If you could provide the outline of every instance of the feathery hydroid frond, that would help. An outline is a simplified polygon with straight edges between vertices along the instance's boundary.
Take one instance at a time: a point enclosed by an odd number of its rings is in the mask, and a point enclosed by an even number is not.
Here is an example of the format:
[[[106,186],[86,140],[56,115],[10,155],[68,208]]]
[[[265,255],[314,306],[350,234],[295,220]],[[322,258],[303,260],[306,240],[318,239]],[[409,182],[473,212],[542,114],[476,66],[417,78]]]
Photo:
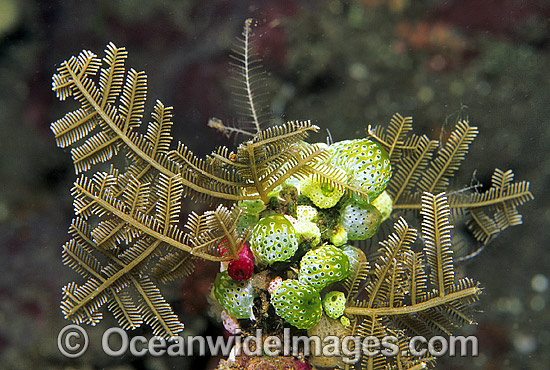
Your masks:
[[[365,289],[367,298],[351,302],[345,310],[346,314],[363,317],[372,328],[372,321],[386,317],[384,328],[388,330],[403,330],[408,335],[427,335],[433,333],[449,333],[456,328],[472,322],[472,304],[476,302],[481,291],[476,281],[466,278],[455,282],[450,245],[450,228],[449,219],[450,213],[445,193],[434,195],[427,193],[423,194],[422,212],[422,238],[425,244],[424,251],[429,268],[427,273],[421,256],[410,248],[416,238],[416,232],[401,218],[395,225],[395,232],[381,243],[382,251],[373,269],[374,273],[369,275],[369,281]]]
[[[411,248],[411,244],[416,240],[416,230],[409,227],[405,220],[401,218],[394,224],[395,232],[389,236],[386,240],[380,243],[380,255],[376,261],[373,270],[373,276],[371,282],[365,287],[369,297],[367,307],[377,307],[384,306],[393,307],[400,304],[405,290],[405,280],[404,261]]]
[[[241,38],[237,38],[238,42],[233,49],[233,54],[230,55],[233,60],[231,66],[233,67],[235,92],[234,93],[236,105],[246,119],[244,123],[251,130],[241,130],[256,135],[260,133],[266,124],[265,120],[268,118],[268,113],[265,108],[266,104],[263,100],[264,95],[257,92],[264,80],[264,74],[261,63],[253,48],[253,30],[253,19],[246,19]],[[231,130],[227,126],[226,130]],[[234,133],[239,133],[235,129]]]
[[[428,139],[424,134],[418,141],[414,149],[412,149],[408,155],[403,157],[396,167],[388,184],[388,191],[395,203],[399,202],[402,195],[414,191],[416,185],[424,174],[433,157],[434,152],[438,145],[437,141]]]
[[[459,168],[467,153],[470,145],[477,135],[478,131],[477,127],[472,126],[466,121],[462,121],[457,123],[455,130],[451,134],[447,142],[444,146],[440,148],[438,154],[430,164],[427,170],[418,183],[418,187],[419,191],[424,192],[438,193],[446,190],[449,184],[449,180]]]
[[[407,135],[412,131],[412,117],[403,117],[398,113],[394,113],[387,128],[383,128],[379,126],[373,127],[369,126],[367,130],[368,134],[371,136],[385,148],[389,156],[392,163],[398,160],[402,155],[404,150],[415,150],[416,145],[412,144],[417,140],[415,136],[406,139]]]

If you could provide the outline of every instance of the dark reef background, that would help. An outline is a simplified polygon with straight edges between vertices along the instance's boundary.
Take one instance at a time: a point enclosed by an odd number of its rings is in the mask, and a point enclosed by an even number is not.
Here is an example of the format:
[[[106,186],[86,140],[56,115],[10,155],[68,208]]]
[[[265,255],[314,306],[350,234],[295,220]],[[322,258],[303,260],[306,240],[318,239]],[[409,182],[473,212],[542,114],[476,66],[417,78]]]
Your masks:
[[[75,177],[69,154],[57,148],[48,126],[74,105],[57,101],[51,90],[51,76],[59,63],[86,48],[100,54],[109,40],[129,51],[127,66],[146,71],[149,77],[148,111],[157,98],[175,109],[173,137],[188,144],[196,154],[207,154],[218,145],[234,144],[205,124],[212,115],[236,123],[229,85],[229,51],[234,38],[239,35],[245,18],[257,18],[257,47],[267,69],[265,89],[272,95],[271,108],[277,120],[311,120],[323,129],[313,140],[324,140],[328,128],[334,140],[364,136],[368,124],[386,124],[394,112],[413,116],[415,131],[436,138],[450,131],[457,118],[467,118],[481,130],[456,180],[457,189],[471,183],[472,175],[487,186],[494,168],[513,169],[517,180],[530,180],[535,200],[520,208],[525,225],[507,230],[478,257],[461,267],[461,271],[481,282],[484,289],[476,325],[459,333],[478,336],[480,354],[474,358],[441,358],[438,369],[548,369],[550,362],[550,254],[548,247],[550,236],[550,75],[550,0],[461,0],[449,1],[425,0],[313,0],[253,1],[223,0],[75,1],[0,0],[0,287],[0,369],[59,369],[212,369],[217,359],[199,358],[110,358],[101,351],[100,340],[104,330],[114,324],[109,313],[100,327],[88,328],[91,346],[84,356],[75,360],[65,359],[56,348],[56,336],[65,323],[58,308],[61,287],[77,275],[61,264],[60,252],[73,211],[69,191]],[[186,325],[185,335],[221,333],[218,324],[208,316],[205,295],[218,266],[203,263],[191,278],[171,288],[170,299]],[[184,206],[185,213],[197,206],[190,202]]]

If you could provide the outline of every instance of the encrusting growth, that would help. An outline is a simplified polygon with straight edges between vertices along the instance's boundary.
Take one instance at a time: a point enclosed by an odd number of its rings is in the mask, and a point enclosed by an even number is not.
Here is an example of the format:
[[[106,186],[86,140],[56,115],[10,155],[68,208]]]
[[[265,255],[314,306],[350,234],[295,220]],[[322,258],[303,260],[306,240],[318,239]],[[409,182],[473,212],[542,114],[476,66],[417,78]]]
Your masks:
[[[212,296],[221,307],[224,325],[231,334],[246,335],[259,328],[267,335],[281,335],[285,327],[297,335],[307,334],[371,337],[395,336],[399,350],[397,356],[364,356],[355,365],[315,354],[303,359],[264,357],[263,361],[307,366],[314,364],[353,369],[416,369],[434,366],[435,359],[428,356],[415,357],[402,350],[413,335],[451,334],[458,327],[473,323],[474,305],[481,291],[479,283],[468,277],[457,279],[451,239],[452,224],[463,217],[480,247],[465,259],[474,256],[501,231],[522,221],[517,208],[532,198],[527,181],[513,182],[513,171],[495,170],[490,188],[486,192],[450,190],[450,185],[479,130],[465,121],[458,122],[445,143],[412,133],[412,119],[395,113],[387,127],[368,128],[369,138],[346,140],[327,145],[306,143],[307,136],[319,128],[308,121],[294,121],[268,128],[258,97],[262,77],[253,53],[252,21],[247,20],[234,59],[239,102],[250,125],[240,129],[226,127],[218,119],[210,122],[226,134],[239,133],[248,137],[233,151],[221,146],[205,158],[198,158],[182,143],[173,144],[170,134],[172,110],[157,100],[145,135],[137,129],[142,125],[147,85],[145,73],[125,68],[126,50],[109,43],[102,60],[89,50],[62,62],[53,78],[53,89],[60,101],[72,97],[80,106],[50,125],[59,147],[70,147],[77,177],[73,189],[75,216],[69,228],[71,239],[63,246],[62,261],[81,275],[84,283],[69,282],[63,289],[61,309],[66,319],[78,324],[99,324],[104,306],[113,313],[121,328],[132,330],[146,323],[156,335],[170,338],[183,331],[183,325],[157,286],[188,276],[197,263],[220,263],[221,269],[212,285]],[[393,232],[381,241],[373,257],[352,242],[379,236],[382,222],[393,223]],[[185,197],[217,206],[201,214],[190,212],[184,227],[180,227],[181,201]],[[423,238],[399,213],[417,216]],[[221,361],[219,369],[225,369],[231,362]],[[112,164],[107,172],[100,164]],[[126,161],[112,160],[123,155]]]

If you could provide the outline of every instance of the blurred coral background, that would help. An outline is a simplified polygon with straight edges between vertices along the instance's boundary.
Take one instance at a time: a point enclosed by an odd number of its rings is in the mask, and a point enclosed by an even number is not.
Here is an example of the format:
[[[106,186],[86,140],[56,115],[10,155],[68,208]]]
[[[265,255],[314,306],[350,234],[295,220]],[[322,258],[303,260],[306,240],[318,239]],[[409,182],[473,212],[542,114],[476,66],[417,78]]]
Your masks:
[[[550,363],[550,254],[547,247],[550,236],[550,202],[547,193],[550,182],[550,0],[487,0],[419,0],[285,0],[281,1],[197,0],[119,0],[71,1],[0,0],[0,273],[0,369],[62,369],[213,369],[218,359],[205,357],[110,357],[101,352],[101,333],[115,323],[108,312],[100,327],[88,328],[90,347],[83,357],[72,360],[63,357],[56,347],[57,334],[66,324],[59,311],[60,287],[78,277],[60,262],[60,252],[72,214],[70,188],[75,176],[68,152],[57,148],[48,125],[73,107],[72,102],[58,102],[51,91],[51,76],[59,63],[86,48],[100,54],[109,40],[129,51],[127,67],[148,72],[148,113],[156,98],[174,107],[173,137],[186,143],[196,154],[205,155],[218,146],[235,144],[206,125],[210,116],[236,123],[238,118],[232,104],[228,64],[231,46],[247,17],[257,19],[256,46],[267,71],[265,84],[275,122],[310,119],[323,129],[312,140],[324,141],[329,129],[334,140],[364,136],[368,124],[386,124],[394,112],[413,116],[415,131],[438,139],[450,131],[457,119],[468,119],[481,130],[456,181],[457,189],[471,183],[473,177],[487,185],[494,168],[513,169],[517,180],[530,180],[535,200],[520,208],[525,224],[506,231],[479,256],[460,268],[484,286],[477,326],[466,327],[460,334],[479,336],[479,354],[476,358],[441,358],[438,369],[546,369]],[[219,266],[205,262],[187,279],[164,290],[186,326],[185,335],[220,335],[222,326],[208,313],[207,293]],[[189,202],[184,205],[184,213],[205,207]]]

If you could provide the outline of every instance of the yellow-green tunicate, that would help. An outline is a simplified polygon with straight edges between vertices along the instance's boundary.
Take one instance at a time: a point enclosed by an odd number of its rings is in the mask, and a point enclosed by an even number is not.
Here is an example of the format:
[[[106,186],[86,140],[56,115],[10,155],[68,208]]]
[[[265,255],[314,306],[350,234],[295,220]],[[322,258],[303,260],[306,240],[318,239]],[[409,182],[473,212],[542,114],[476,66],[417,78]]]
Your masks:
[[[335,166],[345,170],[349,177],[349,185],[355,186],[368,194],[369,200],[375,199],[385,188],[391,176],[391,169],[390,160],[388,154],[379,144],[368,139],[357,139],[355,140],[347,140],[334,143],[329,148],[331,154],[330,163]]]
[[[339,200],[343,196],[344,192],[333,186],[326,184],[322,184],[316,180],[312,177],[309,177],[302,182],[301,187],[301,193],[310,199],[317,207],[322,208],[330,208],[336,205]]]
[[[295,234],[299,242],[306,241],[310,242],[311,246],[316,246],[320,242],[321,234],[319,227],[315,223],[308,221],[296,221],[293,225],[295,230]]]
[[[343,314],[345,309],[346,302],[346,298],[344,293],[339,291],[332,291],[327,293],[323,299],[323,307],[327,315],[331,318],[336,319],[340,318]]]
[[[259,199],[255,200],[243,200],[238,202],[238,206],[245,208],[245,212],[249,214],[256,214],[256,215],[263,211],[266,207],[263,201]]]
[[[363,240],[372,237],[378,230],[382,217],[381,213],[373,205],[360,203],[352,201],[346,204],[341,213],[341,223],[344,229],[347,231],[349,240]]]
[[[383,191],[375,200],[370,203],[379,210],[382,216],[382,218],[381,222],[382,222],[389,218],[393,208],[393,202],[390,196],[387,191]]]
[[[276,314],[292,325],[299,329],[309,329],[319,322],[322,315],[322,307],[321,298],[318,292],[312,287],[297,280],[291,279],[284,281],[274,292],[271,298],[271,302],[275,309]]]
[[[300,205],[296,207],[297,219],[299,221],[314,221],[318,214],[318,212],[314,207],[306,205]]]
[[[349,261],[347,256],[337,247],[330,245],[324,245],[315,249],[308,251],[300,261],[300,268],[298,278],[300,281],[311,286],[320,291],[330,284],[343,279],[349,275]]]
[[[278,214],[274,214],[265,217],[258,221],[254,227],[251,236],[251,249],[258,262],[265,264],[271,264],[278,261],[284,261],[292,257],[298,248],[298,242],[295,235],[295,229],[289,220],[282,215]]]
[[[336,246],[341,246],[345,244],[348,240],[348,234],[347,232],[342,225],[338,225],[335,230],[331,233],[330,237],[331,243],[335,245]]]

